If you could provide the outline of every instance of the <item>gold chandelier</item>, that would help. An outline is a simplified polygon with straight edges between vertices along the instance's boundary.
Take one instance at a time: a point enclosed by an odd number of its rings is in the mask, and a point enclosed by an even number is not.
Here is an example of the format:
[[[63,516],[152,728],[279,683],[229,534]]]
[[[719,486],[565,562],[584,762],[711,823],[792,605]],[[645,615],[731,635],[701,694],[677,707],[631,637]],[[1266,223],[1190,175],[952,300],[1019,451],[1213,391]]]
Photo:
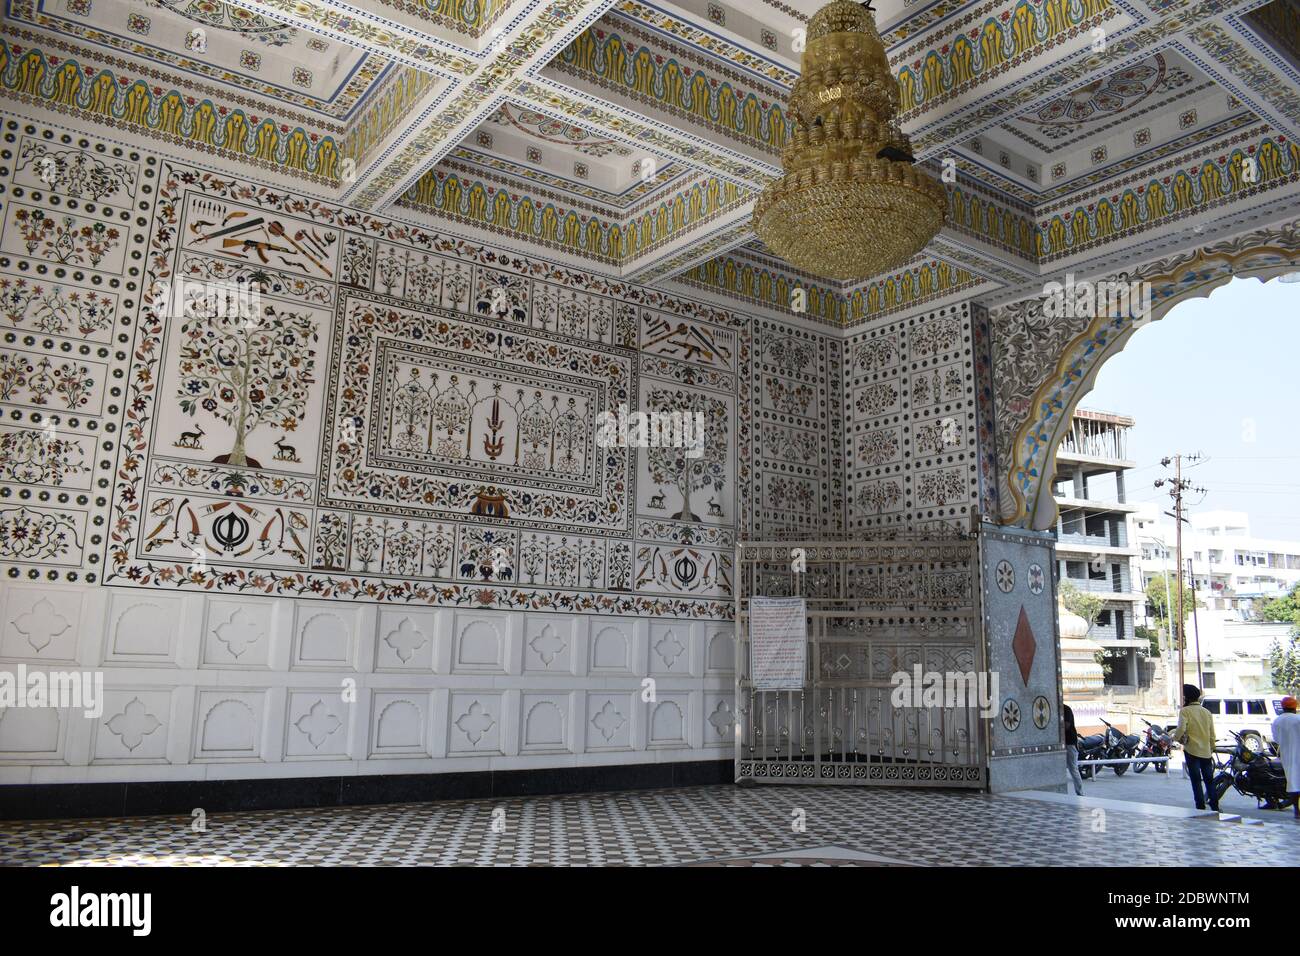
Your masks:
[[[753,220],[756,232],[765,245],[791,263],[814,274],[839,279],[863,279],[902,264],[922,250],[944,224],[948,199],[942,186],[914,167],[909,141],[897,125],[899,91],[870,11],[849,0],[834,0],[814,15],[807,28],[801,75],[792,88],[789,105],[794,124],[793,138],[782,151],[783,176],[766,185],[755,206]]]

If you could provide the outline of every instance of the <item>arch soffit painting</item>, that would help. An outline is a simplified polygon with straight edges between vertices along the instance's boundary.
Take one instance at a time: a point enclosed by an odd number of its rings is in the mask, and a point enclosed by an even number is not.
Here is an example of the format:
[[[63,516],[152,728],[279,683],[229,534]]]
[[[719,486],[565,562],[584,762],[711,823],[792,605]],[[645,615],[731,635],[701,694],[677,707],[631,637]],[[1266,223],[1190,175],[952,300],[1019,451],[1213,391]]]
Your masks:
[[[1098,372],[1108,359],[1122,350],[1132,333],[1147,323],[1124,317],[1101,316],[1092,319],[1061,346],[1047,338],[1041,351],[1022,347],[1026,335],[1031,342],[1046,326],[1040,297],[989,310],[996,354],[1024,369],[1033,362],[1041,371],[1032,388],[995,396],[1000,523],[1044,530],[1055,526],[1057,505],[1048,490],[1055,466],[1056,452],[1074,409],[1092,388]],[[1300,261],[1300,219],[1246,234],[1191,252],[1149,263],[1130,274],[1121,273],[1101,278],[1127,282],[1148,281],[1151,285],[1151,321],[1158,321],[1180,302],[1205,297],[1235,277],[1269,280],[1295,270]],[[1021,329],[1022,348],[1010,348],[1002,339],[1017,323]],[[1035,330],[1033,316],[1040,321]]]

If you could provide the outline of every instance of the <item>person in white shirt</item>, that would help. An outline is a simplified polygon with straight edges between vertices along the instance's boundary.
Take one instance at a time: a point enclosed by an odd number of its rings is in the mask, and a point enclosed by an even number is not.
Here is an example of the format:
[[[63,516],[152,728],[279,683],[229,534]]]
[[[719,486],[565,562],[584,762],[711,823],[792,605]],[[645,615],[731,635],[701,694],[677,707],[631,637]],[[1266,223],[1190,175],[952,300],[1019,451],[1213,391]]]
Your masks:
[[[1276,744],[1285,773],[1287,791],[1293,802],[1296,819],[1300,821],[1300,717],[1297,713],[1297,698],[1288,695],[1281,702],[1282,714],[1272,723],[1272,736]]]

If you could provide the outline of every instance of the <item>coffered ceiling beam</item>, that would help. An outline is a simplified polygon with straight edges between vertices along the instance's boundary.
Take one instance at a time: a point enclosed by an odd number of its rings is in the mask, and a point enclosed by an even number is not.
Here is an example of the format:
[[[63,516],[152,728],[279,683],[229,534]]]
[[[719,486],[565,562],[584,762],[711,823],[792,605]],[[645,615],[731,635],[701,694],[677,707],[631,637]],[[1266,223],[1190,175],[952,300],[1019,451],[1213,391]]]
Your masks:
[[[225,0],[232,6],[249,11],[340,43],[380,55],[392,61],[443,77],[451,78],[473,74],[475,58],[471,51],[434,35],[407,29],[379,15],[326,0]]]
[[[753,240],[751,223],[754,201],[752,197],[718,216],[691,229],[669,243],[625,264],[621,271],[622,276],[630,281],[649,284],[671,277]]]
[[[1126,13],[1121,20],[1107,20],[1103,49],[1094,51],[1092,33],[1087,29],[1068,41],[1078,47],[1070,51],[1060,42],[1015,65],[1014,79],[1008,80],[1005,73],[994,73],[986,80],[978,79],[952,100],[952,107],[929,120],[923,107],[900,117],[919,159],[934,158],[1047,100],[1066,93],[1172,45],[1201,26],[1233,12],[1243,12],[1260,5],[1261,0],[1198,0],[1169,10],[1165,15],[1137,23]],[[924,46],[930,51],[951,47],[969,26],[959,20],[925,37]],[[926,53],[901,51],[890,56],[895,68],[910,61],[924,63]],[[1135,7],[1130,12],[1141,15]]]
[[[510,23],[473,75],[460,80],[442,104],[416,117],[400,143],[390,150],[379,170],[354,194],[353,204],[365,210],[379,210],[398,199],[426,170],[430,169],[501,105],[513,82],[535,74],[616,0],[555,0],[549,3],[541,2]]]
[[[539,76],[518,80],[510,88],[509,99],[554,117],[600,133],[604,136],[661,157],[668,157],[707,174],[752,188],[758,188],[782,173],[778,162],[758,160],[712,142],[702,136],[648,118],[640,113],[585,91],[579,91],[548,77]]]

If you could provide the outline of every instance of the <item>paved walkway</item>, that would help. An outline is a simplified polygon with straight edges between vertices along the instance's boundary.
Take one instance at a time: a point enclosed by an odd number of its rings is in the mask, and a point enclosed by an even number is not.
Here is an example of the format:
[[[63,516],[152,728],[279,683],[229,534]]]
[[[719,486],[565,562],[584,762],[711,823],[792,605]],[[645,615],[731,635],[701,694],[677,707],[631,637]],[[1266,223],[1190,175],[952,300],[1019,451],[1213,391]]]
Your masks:
[[[1084,781],[1084,794],[1088,797],[1181,807],[1194,809],[1190,780],[1182,775],[1181,754],[1177,754],[1168,774],[1158,774],[1151,765],[1141,774],[1137,774],[1131,769],[1122,776],[1116,776],[1112,770],[1106,769],[1092,779]],[[1229,789],[1221,801],[1221,810],[1270,823],[1290,823],[1300,829],[1300,823],[1295,822],[1290,807],[1284,812],[1259,809],[1255,800],[1243,796],[1234,789]]]
[[[194,833],[189,816],[0,823],[0,865],[483,865],[506,866],[610,865],[923,866],[1020,865],[1094,866],[1294,865],[1300,858],[1300,826],[1223,824],[1217,818],[1153,815],[1136,811],[958,791],[770,786],[748,789],[716,786],[685,789],[332,809],[213,814],[206,818],[206,832]]]

